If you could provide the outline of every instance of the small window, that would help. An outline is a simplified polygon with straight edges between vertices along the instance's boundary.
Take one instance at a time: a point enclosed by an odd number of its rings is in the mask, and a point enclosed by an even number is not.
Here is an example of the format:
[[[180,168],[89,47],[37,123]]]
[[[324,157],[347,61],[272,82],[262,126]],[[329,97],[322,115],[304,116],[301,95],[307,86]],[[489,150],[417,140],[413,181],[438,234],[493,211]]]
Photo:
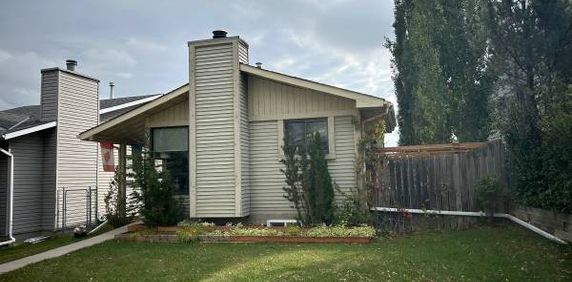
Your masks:
[[[156,164],[159,165],[161,170],[167,170],[170,174],[174,184],[178,189],[180,195],[188,195],[189,189],[189,176],[188,141],[188,127],[167,127],[163,128],[153,128],[151,133],[152,137],[152,149]]]
[[[163,128],[152,128],[152,143],[154,152],[165,152],[188,151],[188,138],[189,136],[187,127],[167,127]]]
[[[294,145],[301,146],[306,146],[310,140],[310,139],[315,133],[319,133],[321,139],[322,147],[324,154],[329,154],[328,126],[328,122],[327,118],[320,118],[317,119],[289,120],[284,122],[285,138]]]

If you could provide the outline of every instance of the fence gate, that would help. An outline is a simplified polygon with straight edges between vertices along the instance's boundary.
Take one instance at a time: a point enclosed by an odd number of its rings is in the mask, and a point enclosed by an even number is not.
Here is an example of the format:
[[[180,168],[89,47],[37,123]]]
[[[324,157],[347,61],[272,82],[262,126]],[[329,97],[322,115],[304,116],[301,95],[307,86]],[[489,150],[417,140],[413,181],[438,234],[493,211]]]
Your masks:
[[[56,199],[57,197],[56,204],[57,208],[56,215],[56,229],[60,230],[64,230],[75,227],[79,225],[84,225],[89,226],[96,223],[96,219],[98,218],[98,193],[97,188],[93,188],[90,186],[87,188],[61,188],[57,190]]]

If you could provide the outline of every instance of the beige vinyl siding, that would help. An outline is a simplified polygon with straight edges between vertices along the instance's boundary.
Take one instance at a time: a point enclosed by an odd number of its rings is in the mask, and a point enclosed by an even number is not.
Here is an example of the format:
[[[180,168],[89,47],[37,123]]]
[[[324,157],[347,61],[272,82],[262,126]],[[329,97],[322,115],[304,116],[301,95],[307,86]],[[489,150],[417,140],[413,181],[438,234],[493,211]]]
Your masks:
[[[272,218],[279,215],[293,213],[290,204],[283,196],[284,177],[280,170],[282,166],[279,162],[278,139],[278,127],[276,121],[265,121],[263,122],[251,122],[249,127],[250,153],[250,211],[251,217],[267,217]]]
[[[42,209],[43,205],[42,198],[42,192],[43,176],[42,171],[43,139],[42,135],[38,133],[23,136],[10,140],[10,149],[14,157],[14,174],[13,233],[18,234],[41,231],[42,215]]]
[[[9,177],[8,171],[10,163],[10,158],[2,153],[0,156],[0,236],[7,236],[7,227],[6,225],[8,212],[7,209],[7,201],[9,186]]]
[[[191,207],[195,212],[195,217],[232,217],[236,215],[235,205],[236,197],[235,165],[234,94],[234,73],[236,69],[233,42],[225,42],[221,44],[198,46],[191,46],[191,69],[191,96],[194,91],[194,129],[191,124],[190,131],[195,131],[191,136],[191,142],[194,146],[194,168],[191,160],[190,168],[195,174],[195,183],[190,186],[194,195],[194,208],[191,200]],[[192,158],[193,152],[190,152]]]
[[[247,76],[243,73],[240,78],[240,90],[239,94],[240,98],[240,132],[241,166],[241,211],[243,216],[248,215],[250,212],[249,169],[250,163],[249,140],[249,132],[248,109],[248,91]]]
[[[356,188],[356,177],[355,173],[356,157],[356,145],[354,135],[355,131],[355,127],[352,116],[339,116],[334,118],[335,132],[334,131],[336,158],[328,161],[328,167],[333,180],[339,187],[342,191],[347,192],[352,188]],[[338,203],[342,201],[342,197],[340,195],[336,195],[336,199]]]
[[[171,107],[156,113],[152,115],[147,118],[146,123],[148,128],[155,127],[183,126],[189,124],[188,120],[189,118],[189,102],[187,98],[186,100],[180,103],[176,104]]]
[[[251,221],[255,223],[263,223],[267,219],[284,217],[291,218],[295,217],[295,210],[291,207],[291,203],[283,197],[284,177],[280,170],[282,166],[279,161],[278,136],[279,121],[250,122],[250,169]],[[341,189],[346,191],[355,186],[355,149],[353,116],[338,116],[334,118],[336,158],[328,161],[329,168],[333,181],[337,183]],[[341,202],[341,195],[336,195],[336,201]]]
[[[56,159],[57,129],[43,131],[43,168],[42,175],[43,173],[42,202],[42,230],[54,230],[56,217],[56,165],[57,167]]]
[[[285,119],[337,115],[347,115],[358,114],[355,105],[355,101],[319,92],[288,85],[254,76],[249,76],[248,82],[249,96],[249,116],[251,121]]]
[[[238,50],[238,58],[240,63],[247,64],[249,63],[248,51],[248,47],[245,42],[239,41]]]
[[[57,116],[58,98],[58,86],[59,70],[53,70],[49,71],[43,71],[41,81],[41,121],[50,121],[55,120]]]
[[[58,112],[57,161],[57,188],[74,189],[85,189],[90,186],[95,188],[96,182],[95,175],[98,149],[96,142],[82,141],[77,138],[78,134],[97,125],[99,116],[98,111],[98,82],[66,72],[60,71],[59,82]],[[84,222],[85,216],[86,195],[82,190],[68,193],[67,200],[67,226]]]

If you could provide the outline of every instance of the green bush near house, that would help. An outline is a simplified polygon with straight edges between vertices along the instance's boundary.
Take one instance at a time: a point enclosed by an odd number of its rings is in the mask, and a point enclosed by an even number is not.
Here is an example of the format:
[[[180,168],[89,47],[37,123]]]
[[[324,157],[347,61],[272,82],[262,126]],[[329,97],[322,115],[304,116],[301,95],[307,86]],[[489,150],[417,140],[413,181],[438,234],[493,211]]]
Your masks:
[[[155,161],[147,151],[139,158],[133,160],[133,174],[135,182],[135,186],[139,188],[139,192],[134,192],[134,197],[140,201],[139,213],[143,216],[144,224],[151,227],[160,226],[174,226],[183,219],[183,207],[179,200],[175,198],[177,192],[176,188],[168,171],[158,171],[155,165]]]

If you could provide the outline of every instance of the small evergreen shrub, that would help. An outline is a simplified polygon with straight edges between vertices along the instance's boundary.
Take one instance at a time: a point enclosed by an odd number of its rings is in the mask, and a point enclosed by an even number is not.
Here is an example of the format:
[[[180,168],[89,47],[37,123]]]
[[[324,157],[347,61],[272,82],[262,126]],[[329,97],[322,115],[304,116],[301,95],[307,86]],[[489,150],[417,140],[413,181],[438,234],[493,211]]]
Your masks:
[[[328,224],[332,224],[334,220],[334,191],[331,176],[329,172],[319,133],[315,133],[310,139],[309,143],[302,146],[292,146],[287,138],[283,147],[284,157],[281,161],[284,166],[281,170],[285,177],[287,186],[282,189],[287,193],[283,196],[292,203],[297,212],[297,219],[304,225],[312,225],[324,223]]]
[[[142,157],[135,160],[133,167],[135,184],[141,190],[134,195],[141,203],[139,212],[143,217],[144,224],[151,227],[158,226],[171,226],[175,225],[183,219],[183,208],[179,200],[175,197],[177,192],[169,172],[165,170],[160,172],[155,168],[155,160],[146,153]]]
[[[477,198],[480,208],[485,212],[491,215],[499,210],[504,202],[505,197],[505,193],[502,185],[497,177],[489,176],[485,176],[479,183],[476,190]]]
[[[121,173],[117,169],[110,184],[110,188],[108,192],[104,197],[105,209],[106,211],[104,217],[112,227],[120,227],[130,223],[133,219],[136,212],[136,204],[131,203],[125,207],[121,207],[123,200],[118,198],[119,196],[119,182],[122,177]]]

